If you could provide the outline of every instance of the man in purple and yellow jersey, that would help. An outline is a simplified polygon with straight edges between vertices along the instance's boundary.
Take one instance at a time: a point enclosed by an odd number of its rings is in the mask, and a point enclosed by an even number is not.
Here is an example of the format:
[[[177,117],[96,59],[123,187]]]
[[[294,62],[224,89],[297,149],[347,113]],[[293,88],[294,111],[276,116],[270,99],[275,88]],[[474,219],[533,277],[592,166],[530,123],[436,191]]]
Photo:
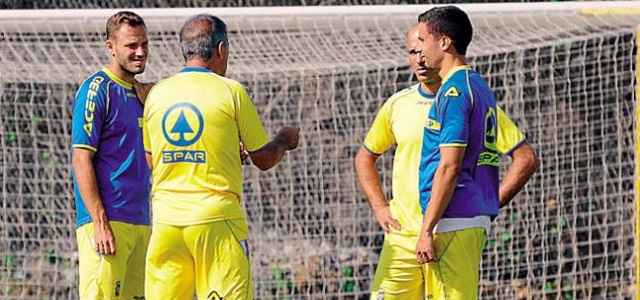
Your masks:
[[[367,197],[377,221],[385,232],[385,239],[372,286],[371,299],[424,299],[427,292],[425,283],[426,271],[425,265],[417,262],[415,249],[418,239],[423,218],[418,189],[418,172],[423,139],[423,131],[424,121],[434,101],[441,82],[437,69],[427,68],[422,59],[418,37],[419,24],[415,24],[409,31],[407,37],[407,46],[409,59],[412,69],[419,83],[395,94],[387,100],[378,113],[367,135],[363,146],[356,156],[356,169],[360,184]],[[537,159],[533,150],[515,124],[498,107],[498,116],[500,123],[498,134],[498,151],[511,156],[513,161],[501,187],[501,199],[505,204],[518,193],[537,167]],[[391,149],[394,144],[397,145],[394,155],[392,186],[393,199],[387,201],[382,189],[378,173],[375,164],[380,155]]]
[[[484,79],[467,65],[465,54],[472,37],[473,28],[467,14],[453,5],[431,9],[419,16],[418,46],[427,67],[438,69],[442,83],[424,124],[424,132],[419,171],[420,201],[424,216],[416,249],[418,263],[426,263],[426,297],[430,299],[478,299],[479,264],[492,220],[497,216],[501,203],[507,204],[499,190],[499,172],[500,132],[504,130],[503,118],[499,117],[494,94]],[[526,183],[528,177],[510,181]],[[532,166],[537,167],[537,159]]]
[[[77,235],[79,260],[79,299],[144,299],[144,264],[150,232],[149,198],[150,186],[150,171],[146,163],[143,145],[142,128],[143,107],[133,87],[134,75],[144,72],[148,51],[148,42],[145,23],[141,17],[132,12],[122,11],[108,18],[106,29],[107,36],[106,49],[111,58],[108,65],[84,81],[76,94],[73,106],[72,127],[73,173],[77,213]]]
[[[240,201],[242,188],[240,141],[244,145],[254,165],[264,171],[278,164],[286,151],[295,149],[298,145],[299,128],[283,127],[273,140],[269,141],[252,100],[243,86],[236,81],[225,78],[229,54],[226,24],[217,17],[203,14],[188,19],[180,31],[180,42],[186,63],[181,72],[155,84],[148,94],[144,112],[144,139],[148,163],[152,167],[153,187],[153,229],[147,256],[145,291],[148,299],[192,299],[195,292],[198,299],[253,299],[247,224]]]

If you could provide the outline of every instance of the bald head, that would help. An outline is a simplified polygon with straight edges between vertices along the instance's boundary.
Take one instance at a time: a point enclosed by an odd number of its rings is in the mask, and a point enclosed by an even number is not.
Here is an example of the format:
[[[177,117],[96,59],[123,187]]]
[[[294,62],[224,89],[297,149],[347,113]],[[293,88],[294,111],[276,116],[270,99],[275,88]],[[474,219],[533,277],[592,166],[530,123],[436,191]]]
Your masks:
[[[205,61],[211,58],[216,51],[218,46],[222,43],[227,43],[227,28],[225,23],[220,19],[214,16],[207,14],[200,14],[188,19],[183,26],[180,32],[180,41],[182,48],[183,56],[186,61],[195,60]]]
[[[406,39],[408,49],[414,47],[414,44],[419,42],[419,31],[420,23],[417,23],[410,28],[407,34],[407,41]]]
[[[418,81],[425,85],[424,87],[434,93],[439,88],[440,80],[437,69],[428,68],[425,63],[422,51],[423,51],[422,43],[419,39],[419,34],[420,30],[424,24],[418,23],[411,27],[407,34],[407,47],[409,59],[413,73],[414,73]]]

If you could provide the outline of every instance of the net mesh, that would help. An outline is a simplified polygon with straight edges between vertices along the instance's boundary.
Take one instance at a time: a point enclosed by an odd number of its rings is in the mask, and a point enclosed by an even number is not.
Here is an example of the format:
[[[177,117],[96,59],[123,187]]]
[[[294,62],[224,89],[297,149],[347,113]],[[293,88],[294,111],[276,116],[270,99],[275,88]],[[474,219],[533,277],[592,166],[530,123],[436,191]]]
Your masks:
[[[40,1],[20,0],[0,1],[0,9],[74,9],[89,8],[93,9],[120,8],[161,8],[170,7],[174,8],[179,7],[191,8],[210,7],[254,7],[277,6],[316,6],[320,5],[324,6],[331,5],[381,5],[404,4],[430,4],[463,3],[489,3],[512,2],[508,0],[476,0],[472,1],[440,0],[348,0],[236,0],[129,0],[47,0]],[[550,2],[547,0],[524,0],[520,2]]]
[[[635,147],[636,25],[640,24],[640,15],[592,16],[570,11],[547,11],[538,12],[470,13],[476,30],[468,61],[486,78],[496,93],[499,103],[530,139],[543,164],[523,192],[500,215],[489,238],[481,268],[481,299],[630,299],[635,297],[634,250],[634,163]],[[268,132],[274,134],[281,125],[297,125],[303,130],[299,149],[286,155],[282,163],[272,171],[262,173],[253,167],[244,167],[244,201],[250,229],[255,295],[257,299],[367,299],[383,236],[356,182],[353,159],[379,107],[393,93],[411,84],[412,76],[404,48],[406,31],[415,20],[416,15],[382,15],[336,16],[224,17],[230,28],[231,55],[228,75],[248,85]],[[71,101],[80,83],[108,60],[103,47],[105,19],[0,20],[0,64],[4,67],[0,75],[0,235],[0,297],[14,299],[77,299],[77,263],[74,204],[70,170]],[[143,80],[156,80],[179,71],[182,61],[176,34],[185,17],[147,18],[151,53]],[[379,165],[385,187],[390,187],[392,155],[385,154]]]

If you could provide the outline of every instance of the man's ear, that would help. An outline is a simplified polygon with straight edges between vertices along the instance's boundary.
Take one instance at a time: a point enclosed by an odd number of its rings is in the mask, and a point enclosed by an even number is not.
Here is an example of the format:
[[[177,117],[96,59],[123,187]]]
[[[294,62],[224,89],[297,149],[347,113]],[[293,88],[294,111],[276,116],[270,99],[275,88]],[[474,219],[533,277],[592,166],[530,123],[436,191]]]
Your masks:
[[[227,51],[228,53],[228,48],[227,43],[223,41],[224,42],[220,42],[217,46],[216,53],[218,59],[223,59],[226,54]]]
[[[453,42],[451,38],[445,35],[443,35],[440,39],[440,46],[443,51],[445,51],[449,50],[452,46]]]
[[[115,56],[114,42],[113,42],[111,38],[107,39],[105,43],[105,47],[110,56]]]

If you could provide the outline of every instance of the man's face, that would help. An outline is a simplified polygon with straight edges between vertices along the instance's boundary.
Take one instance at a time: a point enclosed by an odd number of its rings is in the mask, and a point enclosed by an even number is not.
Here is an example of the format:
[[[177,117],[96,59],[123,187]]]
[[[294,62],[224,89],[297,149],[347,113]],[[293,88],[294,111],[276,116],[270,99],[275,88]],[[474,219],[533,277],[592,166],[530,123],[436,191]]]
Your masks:
[[[419,23],[418,38],[422,47],[421,55],[423,60],[428,68],[441,69],[442,61],[444,57],[444,52],[440,46],[442,37],[436,36],[432,34],[430,29],[426,23]]]
[[[122,24],[113,37],[107,41],[107,48],[111,55],[113,60],[115,60],[122,70],[132,75],[135,75],[144,72],[148,51],[148,40],[146,30],[144,26],[131,26],[127,24]]]
[[[423,49],[422,43],[419,39],[419,31],[417,27],[414,27],[409,33],[407,37],[407,46],[409,59],[413,72],[416,76],[417,80],[422,83],[432,83],[438,81],[438,70],[426,67],[424,59],[422,55]]]

